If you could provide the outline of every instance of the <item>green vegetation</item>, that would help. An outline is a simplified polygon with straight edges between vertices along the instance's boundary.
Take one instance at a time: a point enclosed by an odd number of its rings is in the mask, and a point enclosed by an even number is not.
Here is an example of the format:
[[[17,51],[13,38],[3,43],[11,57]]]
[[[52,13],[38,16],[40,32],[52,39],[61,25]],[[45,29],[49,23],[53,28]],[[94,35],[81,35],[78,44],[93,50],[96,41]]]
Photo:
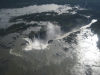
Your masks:
[[[99,20],[91,25],[91,28],[92,32],[96,33],[99,37],[100,39],[100,18]]]
[[[20,19],[21,19],[25,21],[29,22],[33,20],[34,21],[46,21],[50,20],[48,21],[53,20],[51,21],[55,20],[52,18],[56,18],[54,17],[58,15],[58,14],[54,12],[44,12],[40,13],[36,13],[30,14],[26,15],[28,14],[15,17],[13,17],[8,21],[11,22],[17,22],[19,18]],[[48,14],[49,14],[49,15],[48,16]]]
[[[28,27],[32,27],[37,25],[35,24],[30,24],[26,25],[25,23],[17,23],[19,24],[14,24],[9,27],[6,29],[0,29],[0,36],[4,36],[8,34],[18,32],[18,33],[22,32],[22,31],[27,29]]]
[[[95,32],[93,33],[97,34],[99,39],[100,40],[100,18],[99,14],[100,16],[100,11],[96,10],[81,10],[83,11],[79,11],[78,14],[86,15],[90,15],[91,17],[91,19],[98,19],[98,21],[92,24],[90,28],[91,28],[92,32]],[[100,41],[99,42],[98,40],[98,46],[100,49]]]
[[[77,35],[76,34],[81,32],[78,31],[76,32],[75,32],[64,38],[63,39],[64,41],[69,43],[69,44],[73,43],[77,44],[77,40],[75,38]],[[74,39],[74,42],[73,40]]]
[[[100,18],[98,21],[91,25],[91,29],[93,33],[94,32],[96,35],[97,33],[98,39],[97,45],[100,50]]]
[[[91,16],[91,18],[96,18],[96,19],[100,18],[99,14],[100,16],[100,11],[96,10],[81,10],[77,12],[79,13],[78,14]]]
[[[46,31],[47,31],[45,27],[46,26],[41,26],[43,27],[39,30],[41,31],[36,32],[32,31],[28,34],[28,37],[32,39],[34,36],[38,38],[45,39],[46,35]]]
[[[58,15],[57,13],[53,12],[45,12],[41,13],[37,13],[33,14],[25,15],[14,17],[9,20],[9,22],[17,22],[18,19],[22,19],[24,21],[28,22],[35,21],[39,21],[37,22],[42,21],[48,21],[52,22],[56,21],[61,27],[64,31],[68,31],[73,28],[77,26],[79,26],[79,27],[88,23],[88,19],[86,17],[78,15],[79,14],[73,14],[75,15],[69,14],[62,14]]]
[[[0,36],[4,36],[11,33],[16,33],[14,32],[20,33],[25,30],[29,27],[36,27],[37,25],[40,26],[37,24],[28,24],[28,25],[24,23],[17,23],[19,24],[14,24],[9,27],[6,29],[0,29]],[[45,39],[46,33],[46,26],[41,26],[41,29],[37,32],[31,31],[27,36],[32,39],[34,36],[38,38],[38,37],[42,39]]]
[[[91,25],[91,29],[93,32],[98,34],[99,36],[100,34],[100,18],[99,20]]]
[[[71,30],[73,28],[78,27],[82,27],[80,26],[84,25],[88,23],[88,19],[86,17],[78,15],[79,14],[73,14],[75,15],[69,14],[67,14],[63,13],[65,14],[60,14],[60,15],[54,12],[45,12],[41,13],[36,13],[27,15],[23,15],[11,18],[9,21],[9,22],[14,23],[12,22],[16,22],[20,19],[22,19],[24,21],[28,22],[35,21],[39,22],[40,21],[44,21],[57,22],[59,26],[60,25],[62,29],[62,30],[66,32]],[[0,32],[1,33],[0,36],[2,36],[6,35],[10,33],[19,32],[19,33],[25,30],[29,27],[37,26],[39,24],[28,24],[28,25],[24,23],[17,23],[19,24],[14,24],[9,27],[6,29],[1,29]],[[35,35],[36,36],[38,35],[36,34],[38,34],[42,37],[39,38],[44,38],[46,33],[46,29],[45,26],[42,26],[42,27],[39,32],[37,33],[33,32],[29,34],[29,37],[33,37]],[[35,34],[33,35],[30,34]]]

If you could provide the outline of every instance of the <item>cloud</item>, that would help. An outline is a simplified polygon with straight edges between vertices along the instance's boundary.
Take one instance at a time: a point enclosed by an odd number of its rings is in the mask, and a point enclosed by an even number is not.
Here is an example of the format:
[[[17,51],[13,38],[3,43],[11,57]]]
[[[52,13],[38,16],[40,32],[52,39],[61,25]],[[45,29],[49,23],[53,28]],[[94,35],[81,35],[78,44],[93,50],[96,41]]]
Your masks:
[[[48,22],[46,30],[47,30],[46,35],[46,39],[42,40],[43,39],[35,38],[31,39],[27,37],[28,38],[25,38],[23,39],[27,41],[26,46],[23,50],[27,50],[26,51],[35,49],[36,50],[42,50],[46,48],[47,48],[48,44],[48,41],[51,40],[52,40],[60,36],[61,36],[62,33],[61,32],[60,26],[52,24],[53,23]]]

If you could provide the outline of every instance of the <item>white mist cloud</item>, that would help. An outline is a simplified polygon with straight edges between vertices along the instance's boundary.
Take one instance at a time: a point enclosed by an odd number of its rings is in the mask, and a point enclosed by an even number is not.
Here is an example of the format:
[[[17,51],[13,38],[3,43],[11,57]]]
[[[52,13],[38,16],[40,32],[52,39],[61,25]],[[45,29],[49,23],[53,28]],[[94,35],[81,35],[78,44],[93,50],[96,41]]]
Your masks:
[[[38,38],[32,38],[34,39],[26,38],[23,39],[27,41],[26,46],[23,50],[27,50],[25,51],[36,49],[37,50],[41,50],[47,48],[48,44],[48,41],[51,40],[52,40],[60,36],[61,36],[61,31],[60,26],[52,24],[53,23],[48,22],[47,28],[45,29],[47,29],[46,38],[45,40],[42,40]]]
[[[24,40],[25,40],[29,43],[26,43],[26,47],[22,50],[30,51],[29,50],[37,49],[35,50],[40,50],[44,49],[49,45],[41,40],[34,38],[33,39],[33,40],[29,38],[24,38]]]
[[[60,36],[61,36],[61,30],[60,26],[56,25],[53,24],[49,22],[47,26],[47,40],[51,40]]]

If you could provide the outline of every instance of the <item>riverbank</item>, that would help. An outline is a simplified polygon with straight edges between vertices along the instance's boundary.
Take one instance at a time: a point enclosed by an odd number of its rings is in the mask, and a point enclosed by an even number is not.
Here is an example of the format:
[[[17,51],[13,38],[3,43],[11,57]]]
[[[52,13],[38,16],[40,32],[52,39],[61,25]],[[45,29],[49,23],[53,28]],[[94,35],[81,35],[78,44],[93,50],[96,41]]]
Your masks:
[[[97,35],[99,39],[97,43],[98,48],[100,48],[100,19],[95,23],[90,26],[92,27],[90,27],[93,33],[97,34]]]
[[[25,7],[31,5],[35,5],[35,4],[39,5],[46,4],[52,4],[52,3],[60,5],[65,4],[78,5],[83,6],[81,7],[91,8],[89,9],[93,8],[96,9],[100,9],[99,6],[100,8],[100,1],[98,0],[94,1],[96,0],[83,0],[85,1],[79,0],[75,1],[71,0],[49,0],[51,1],[47,0],[41,0],[43,1],[39,0],[38,1],[36,0],[32,1],[34,0],[13,0],[15,1],[11,0],[1,0],[0,2],[0,6],[1,10],[3,8],[18,8]]]

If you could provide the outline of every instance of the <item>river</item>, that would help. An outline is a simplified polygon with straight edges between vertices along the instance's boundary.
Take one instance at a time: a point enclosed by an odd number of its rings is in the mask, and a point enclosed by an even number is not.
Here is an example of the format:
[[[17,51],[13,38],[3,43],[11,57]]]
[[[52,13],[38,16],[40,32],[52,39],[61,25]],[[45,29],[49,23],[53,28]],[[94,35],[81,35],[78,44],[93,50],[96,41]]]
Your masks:
[[[20,45],[22,42],[26,42],[24,40],[21,42],[21,41],[23,37],[17,38],[17,39],[13,44],[15,45],[10,49],[9,53],[14,56],[7,59],[11,58],[10,63],[13,60],[14,63],[16,63],[16,65],[24,69],[27,75],[28,74],[32,72],[33,75],[39,75],[43,74],[50,75],[67,75],[65,74],[72,75],[99,75],[100,65],[100,54],[99,50],[97,46],[97,42],[98,40],[97,35],[92,33],[90,29],[88,28],[92,23],[96,22],[96,20],[92,20],[91,23],[85,26],[84,26],[77,30],[75,30],[71,32],[67,33],[60,37],[54,39],[52,43],[45,47],[45,49],[37,50],[41,48],[37,48],[37,49],[33,47],[32,49],[28,51],[24,50],[25,44],[24,46],[20,46]],[[10,67],[12,66],[7,66]],[[32,42],[31,43],[32,45]],[[33,43],[34,45],[34,42]],[[1,51],[2,53],[2,50]]]
[[[25,36],[21,35],[18,33],[12,33],[1,38],[0,41],[2,45],[3,46],[0,46],[1,51],[0,54],[0,65],[2,65],[0,71],[1,72],[0,74],[3,74],[8,75],[6,74],[15,75],[100,75],[100,54],[97,44],[98,38],[96,34],[92,33],[90,28],[91,24],[97,21],[98,20],[93,19],[88,25],[83,26],[77,30],[75,29],[67,33],[62,33],[61,35],[61,31],[59,27],[57,26],[53,26],[53,24],[52,23],[48,23],[49,25],[51,24],[50,30],[52,27],[55,32],[51,32],[51,33],[59,34],[59,36],[57,35],[53,36],[52,39],[53,41],[49,44],[46,42],[50,40],[43,41],[45,40],[42,40],[42,43],[40,39],[36,39],[36,41],[27,38],[25,42]],[[21,44],[26,43],[23,45]],[[18,38],[13,38],[16,37]],[[27,40],[27,44],[26,42]],[[45,48],[44,46],[45,44]],[[57,30],[57,33],[56,32]],[[48,33],[49,35],[49,32]],[[6,48],[7,47],[9,48]]]

